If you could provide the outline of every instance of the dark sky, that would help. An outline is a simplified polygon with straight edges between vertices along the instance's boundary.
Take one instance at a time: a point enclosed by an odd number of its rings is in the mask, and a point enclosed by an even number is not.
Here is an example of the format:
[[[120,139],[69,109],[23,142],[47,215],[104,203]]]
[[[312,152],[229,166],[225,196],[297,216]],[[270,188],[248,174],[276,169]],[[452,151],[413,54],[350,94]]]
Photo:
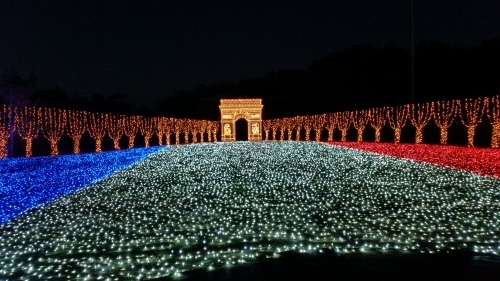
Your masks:
[[[0,5],[0,72],[14,66],[21,74],[35,73],[38,77],[38,88],[58,87],[70,94],[77,92],[88,95],[94,92],[108,95],[118,91],[131,97],[131,101],[146,107],[165,99],[176,90],[190,90],[199,85],[207,85],[219,82],[231,82],[263,76],[270,71],[282,69],[305,69],[312,61],[349,47],[364,44],[380,47],[390,43],[409,48],[410,0],[390,0],[384,1],[362,0],[337,1],[271,0],[262,1],[220,0],[111,1],[75,0],[1,0]],[[434,40],[462,47],[470,47],[500,36],[500,0],[415,0],[415,40]]]

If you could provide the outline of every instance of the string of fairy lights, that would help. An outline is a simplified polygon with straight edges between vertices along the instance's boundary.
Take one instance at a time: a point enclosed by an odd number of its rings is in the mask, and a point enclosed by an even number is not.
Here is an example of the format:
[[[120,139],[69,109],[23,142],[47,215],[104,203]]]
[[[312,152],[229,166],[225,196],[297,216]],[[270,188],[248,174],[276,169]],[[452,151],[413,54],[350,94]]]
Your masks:
[[[129,116],[59,109],[26,107],[19,109],[1,105],[0,110],[0,159],[7,156],[6,149],[10,133],[17,133],[25,142],[25,156],[32,157],[32,140],[41,133],[50,143],[51,155],[59,155],[57,143],[65,133],[74,140],[74,154],[80,153],[80,139],[86,131],[95,141],[95,151],[100,153],[102,140],[107,135],[113,139],[114,147],[118,151],[120,139],[127,135],[129,148],[133,148],[136,135],[141,134],[144,138],[146,148],[155,133],[160,144],[170,144],[170,136],[174,136],[175,144],[183,144],[205,142],[205,134],[208,142],[216,141],[220,125],[218,121],[200,120],[180,118]],[[424,138],[423,129],[432,119],[440,129],[440,144],[447,144],[449,128],[457,116],[467,131],[467,142],[469,147],[474,147],[474,138],[477,126],[483,121],[483,115],[487,117],[492,128],[491,147],[498,148],[500,143],[500,95],[489,97],[468,98],[461,100],[436,101],[424,103],[339,112],[263,120],[264,140],[276,140],[279,132],[279,140],[300,140],[302,128],[305,132],[304,140],[309,141],[311,132],[315,131],[315,140],[319,142],[322,129],[328,130],[328,141],[333,141],[334,130],[338,129],[341,133],[341,141],[347,141],[347,132],[352,125],[357,131],[357,141],[362,143],[364,131],[368,124],[375,130],[375,142],[380,142],[382,127],[388,124],[394,132],[394,143],[400,143],[402,128],[408,123],[415,127],[415,143],[422,143]]]
[[[466,250],[480,254],[500,255],[500,199],[498,195],[500,180],[496,178],[317,142],[265,141],[257,142],[204,143],[170,147],[150,156],[144,160],[97,183],[60,198],[0,226],[0,278],[95,280],[105,279],[136,280],[164,277],[179,277],[197,269],[208,270],[253,262],[261,258],[275,258],[284,252],[317,253],[330,249],[341,255],[353,253],[434,253]],[[100,169],[99,163],[91,163],[89,169]]]

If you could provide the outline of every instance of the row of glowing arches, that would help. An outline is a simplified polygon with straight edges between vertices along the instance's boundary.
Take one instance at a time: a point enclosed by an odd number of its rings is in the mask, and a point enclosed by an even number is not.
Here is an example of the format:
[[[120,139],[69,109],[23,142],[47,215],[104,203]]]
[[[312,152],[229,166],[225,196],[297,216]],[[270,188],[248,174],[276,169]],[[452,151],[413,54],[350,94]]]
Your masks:
[[[179,119],[175,118],[132,116],[59,109],[26,107],[18,109],[2,105],[0,111],[0,159],[7,156],[7,145],[9,136],[15,132],[26,142],[25,152],[27,157],[32,156],[32,141],[41,133],[50,143],[51,155],[58,155],[58,142],[64,134],[72,138],[74,145],[73,152],[76,154],[80,153],[80,140],[86,131],[95,141],[95,152],[101,152],[102,139],[107,135],[112,139],[115,149],[120,149],[119,142],[124,135],[128,137],[128,148],[134,147],[134,137],[140,133],[144,138],[146,147],[149,147],[149,143],[154,134],[158,135],[159,145],[163,145],[162,138],[166,135],[166,144],[170,144],[170,135],[175,133],[175,143],[179,145],[181,141],[180,134],[184,133],[184,142],[188,143],[188,134],[192,135],[192,141],[196,143],[199,135],[201,142],[205,142],[203,133],[207,133],[208,142],[215,141],[217,132],[219,128],[219,122],[206,120]]]
[[[369,124],[375,131],[375,142],[380,142],[382,129],[387,123],[394,132],[394,143],[400,143],[402,129],[408,122],[415,127],[415,144],[423,143],[423,129],[432,119],[440,130],[440,144],[448,144],[448,129],[457,117],[467,129],[468,146],[473,147],[476,128],[482,120],[485,115],[492,126],[491,147],[498,148],[500,143],[500,95],[489,97],[468,98],[461,100],[438,101],[389,107],[383,107],[305,116],[300,116],[263,120],[263,125],[265,132],[265,139],[276,140],[276,133],[280,131],[280,140],[285,140],[285,135],[291,140],[293,131],[299,132],[304,128],[306,141],[309,141],[312,129],[316,132],[315,141],[319,141],[321,130],[326,129],[328,133],[328,141],[333,141],[333,133],[335,129],[341,130],[341,141],[346,141],[347,132],[351,125],[357,130],[357,142],[363,141],[363,132]],[[296,132],[295,137],[299,140],[300,134]]]

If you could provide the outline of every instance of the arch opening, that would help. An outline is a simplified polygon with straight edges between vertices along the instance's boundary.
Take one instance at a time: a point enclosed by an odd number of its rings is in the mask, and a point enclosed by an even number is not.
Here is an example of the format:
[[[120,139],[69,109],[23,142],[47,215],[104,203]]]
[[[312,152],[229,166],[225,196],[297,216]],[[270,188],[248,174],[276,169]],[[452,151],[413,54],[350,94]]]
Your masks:
[[[242,118],[241,118],[237,120],[236,120],[235,124],[236,132],[236,136],[235,134],[236,141],[248,141],[248,123],[246,119]]]

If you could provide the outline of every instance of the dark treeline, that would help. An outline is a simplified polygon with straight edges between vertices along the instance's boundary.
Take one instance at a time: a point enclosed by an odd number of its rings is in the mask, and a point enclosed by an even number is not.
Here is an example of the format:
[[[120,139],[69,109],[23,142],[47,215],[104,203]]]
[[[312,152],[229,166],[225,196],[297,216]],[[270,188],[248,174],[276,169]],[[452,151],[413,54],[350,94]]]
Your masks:
[[[80,110],[92,112],[111,113],[118,114],[133,115],[154,116],[153,110],[136,106],[128,101],[128,96],[118,92],[111,94],[92,93],[89,97],[77,92],[69,94],[56,87],[44,89],[36,89],[37,75],[31,74],[25,79],[16,69],[12,68],[2,75],[0,83],[1,91],[0,100],[0,104],[6,104],[16,106],[26,106],[41,107],[65,109]]]
[[[220,98],[263,98],[263,117],[267,119],[332,112],[383,106],[401,105],[411,102],[410,81],[410,51],[394,45],[388,45],[384,47],[361,46],[353,47],[313,62],[304,70],[283,70],[273,71],[260,78],[244,80],[234,83],[222,83],[206,86],[200,86],[190,91],[180,91],[166,100],[159,103],[156,112],[161,115],[218,120],[220,116],[218,106]],[[423,41],[415,45],[415,58],[414,71],[415,75],[414,102],[457,99],[472,97],[494,95],[500,93],[500,37],[471,48],[460,48],[435,42]]]
[[[312,62],[305,70],[280,70],[272,71],[260,78],[244,79],[234,83],[219,83],[211,85],[201,85],[190,91],[177,91],[167,99],[159,102],[154,109],[141,108],[130,102],[126,95],[119,93],[94,93],[89,96],[79,93],[67,93],[56,87],[45,89],[36,89],[36,76],[32,75],[23,80],[14,69],[3,75],[2,91],[5,95],[0,95],[0,103],[11,103],[6,100],[6,93],[9,87],[28,89],[30,95],[23,98],[21,105],[70,109],[119,114],[217,120],[221,119],[218,107],[220,98],[263,98],[263,118],[267,119],[332,112],[383,106],[389,106],[410,103],[410,58],[408,50],[394,45],[375,47],[366,45],[353,47]],[[415,87],[414,102],[457,99],[468,97],[497,95],[500,91],[500,37],[471,48],[460,48],[435,42],[423,41],[415,45]]]

